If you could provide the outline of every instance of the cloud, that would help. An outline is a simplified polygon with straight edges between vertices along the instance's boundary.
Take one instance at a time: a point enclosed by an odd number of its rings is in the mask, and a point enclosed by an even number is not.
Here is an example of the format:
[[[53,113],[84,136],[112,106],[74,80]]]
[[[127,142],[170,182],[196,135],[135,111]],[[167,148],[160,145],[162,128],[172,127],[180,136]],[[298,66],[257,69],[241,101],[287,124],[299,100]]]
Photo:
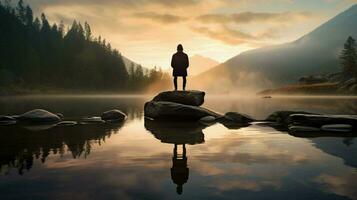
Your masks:
[[[274,38],[276,35],[274,29],[268,29],[261,32],[257,34],[252,34],[242,31],[238,29],[234,29],[227,26],[223,26],[219,27],[212,28],[204,27],[192,27],[191,29],[196,32],[207,36],[212,39],[218,40],[224,42],[225,44],[234,45],[246,44],[248,43],[253,46],[259,46],[263,45],[263,40],[265,39]]]
[[[241,12],[243,13],[223,14],[208,14],[202,15],[198,17],[197,18],[198,21],[206,23],[232,23],[241,24],[257,22],[265,22],[280,23],[284,23],[299,20],[307,19],[307,18],[312,16],[312,14],[308,12],[288,12],[276,13],[254,12]]]
[[[186,20],[186,18],[180,16],[169,14],[160,14],[153,12],[139,12],[141,13],[137,13],[133,14],[133,16],[139,18],[150,19],[150,20],[166,24],[171,23],[177,23]]]

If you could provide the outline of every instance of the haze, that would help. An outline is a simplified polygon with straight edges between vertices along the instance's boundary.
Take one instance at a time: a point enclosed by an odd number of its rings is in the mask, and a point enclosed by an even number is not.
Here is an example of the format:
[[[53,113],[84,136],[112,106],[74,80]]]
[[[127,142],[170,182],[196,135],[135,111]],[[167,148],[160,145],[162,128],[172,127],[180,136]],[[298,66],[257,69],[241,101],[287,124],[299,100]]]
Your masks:
[[[79,0],[75,1],[65,0],[29,0],[24,3],[29,3],[34,9],[35,15],[39,16],[41,12],[45,12],[51,22],[59,22],[63,20],[66,25],[70,25],[74,19],[82,21],[87,21],[92,25],[94,34],[105,38],[125,56],[147,67],[159,66],[168,69],[171,56],[177,44],[182,42],[188,54],[195,55],[202,55],[222,62],[244,51],[268,45],[291,41],[307,33],[319,25],[355,3],[355,0],[318,0],[314,1],[302,0],[297,1],[293,0],[195,0],[172,1],[168,0],[105,0],[101,1],[89,0]]]

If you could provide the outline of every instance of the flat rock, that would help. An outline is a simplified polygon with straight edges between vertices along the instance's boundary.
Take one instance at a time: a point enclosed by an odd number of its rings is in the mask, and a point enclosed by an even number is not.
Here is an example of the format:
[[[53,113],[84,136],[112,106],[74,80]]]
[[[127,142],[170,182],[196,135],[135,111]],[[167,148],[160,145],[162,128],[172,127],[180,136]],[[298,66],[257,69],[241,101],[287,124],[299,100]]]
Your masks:
[[[79,124],[75,121],[62,121],[58,123],[57,122],[56,126],[71,126]]]
[[[85,117],[87,118],[82,118],[79,123],[80,124],[98,124],[106,122],[100,118],[102,117]]]
[[[201,123],[205,125],[211,125],[215,123],[216,123],[216,117],[212,116],[205,116],[207,117],[203,117],[198,121]]]
[[[325,125],[334,124],[345,124],[350,125],[355,128],[356,128],[357,124],[357,115],[323,115],[303,114],[294,114],[289,116],[289,120],[291,124],[295,124],[307,126],[317,127],[319,128]]]
[[[107,112],[102,113],[101,118],[102,120],[109,121],[124,121],[127,117],[127,115],[121,111],[116,109],[112,109],[114,110],[105,111]]]
[[[226,120],[228,120],[232,122],[239,123],[249,123],[255,121],[253,118],[245,114],[243,114],[236,112],[228,112],[222,117]]]
[[[201,106],[204,102],[204,100],[205,92],[201,91],[192,90],[190,91],[167,91],[159,93],[158,95],[153,98],[153,101],[162,101],[178,103],[186,105],[197,106]]]
[[[10,116],[1,115],[0,118],[0,125],[8,125],[15,124],[17,123],[16,119]]]
[[[56,123],[60,121],[61,120],[59,116],[48,111],[41,109],[36,109],[27,112],[21,115],[19,115],[17,119],[21,121],[35,123]]]
[[[289,126],[289,130],[291,131],[300,132],[319,132],[320,130],[319,128],[307,126]]]
[[[208,116],[212,116],[216,118],[222,116],[220,115],[207,109],[195,106],[186,105],[178,103],[162,101],[150,101],[145,104],[144,109],[144,113],[145,117],[146,117],[158,120],[184,121],[197,121],[204,117]]]
[[[336,132],[350,132],[354,129],[353,128],[351,125],[347,124],[330,124],[328,125],[323,125],[321,128],[321,130],[325,131]]]

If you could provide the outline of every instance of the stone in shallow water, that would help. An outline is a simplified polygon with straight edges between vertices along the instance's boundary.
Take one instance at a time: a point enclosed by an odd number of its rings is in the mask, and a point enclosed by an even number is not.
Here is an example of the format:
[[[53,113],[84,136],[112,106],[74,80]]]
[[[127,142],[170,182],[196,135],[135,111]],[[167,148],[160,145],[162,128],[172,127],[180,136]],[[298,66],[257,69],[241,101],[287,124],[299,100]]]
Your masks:
[[[2,115],[1,117],[0,115],[0,125],[7,125],[16,124],[17,120],[16,122],[16,119],[10,116],[6,116]]]
[[[177,103],[194,106],[201,106],[204,102],[204,100],[205,92],[201,91],[190,90],[192,91],[167,91],[159,93],[158,95],[153,98],[153,101],[164,101]]]
[[[75,121],[62,121],[58,123],[57,122],[56,126],[71,126],[79,124]]]
[[[102,117],[85,117],[87,118],[82,118],[79,123],[80,124],[98,124],[106,122],[100,118]]]
[[[293,114],[313,114],[303,111],[277,111],[273,113],[266,118],[266,121],[269,121],[278,123],[282,124],[287,125],[290,123],[289,120],[289,116]]]
[[[101,115],[101,119],[107,121],[123,121],[127,118],[126,114],[119,110],[115,109],[111,110],[105,112]]]
[[[41,109],[36,109],[27,112],[21,115],[19,115],[17,119],[18,119],[21,121],[29,122],[34,123],[56,123],[60,121],[61,120],[59,116],[48,111]]]
[[[158,120],[182,121],[197,121],[206,116],[221,117],[221,115],[204,108],[193,106],[176,103],[171,102],[159,101],[151,101],[146,103],[144,107],[145,117],[146,117]]]
[[[315,127],[305,126],[289,126],[289,130],[291,131],[300,132],[316,132],[320,131],[320,129]]]
[[[347,124],[332,124],[328,125],[323,125],[321,128],[321,130],[325,131],[336,132],[351,132],[353,128],[351,125]]]
[[[323,115],[303,114],[292,114],[294,115],[290,115],[289,119],[290,123],[295,124],[303,125],[307,126],[318,127],[320,128],[322,126],[332,124],[347,124],[353,126],[351,127],[356,127],[357,125],[357,115]]]
[[[205,116],[207,117],[203,117],[198,121],[201,123],[205,125],[210,125],[216,123],[216,118],[213,116]]]
[[[254,119],[251,119],[253,118],[247,115],[235,112],[228,112],[224,115],[224,119],[227,120],[238,123],[249,123],[254,121]]]

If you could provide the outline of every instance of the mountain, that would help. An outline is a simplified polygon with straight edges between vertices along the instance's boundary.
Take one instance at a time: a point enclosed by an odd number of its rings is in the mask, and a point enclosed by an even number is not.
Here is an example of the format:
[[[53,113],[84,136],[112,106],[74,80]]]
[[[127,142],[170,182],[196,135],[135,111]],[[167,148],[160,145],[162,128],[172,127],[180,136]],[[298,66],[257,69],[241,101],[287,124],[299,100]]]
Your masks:
[[[236,56],[197,77],[195,85],[200,87],[199,83],[203,83],[205,88],[218,89],[218,85],[225,86],[227,90],[240,90],[244,89],[257,91],[257,90],[280,86],[296,82],[300,77],[308,75],[329,73],[341,71],[338,55],[349,35],[357,39],[357,4],[347,10],[334,17],[311,32],[293,42],[247,51]]]
[[[220,63],[210,58],[205,57],[200,55],[195,55],[189,58],[190,63],[190,67],[188,68],[189,72],[190,75],[195,76],[204,72],[220,64]]]

